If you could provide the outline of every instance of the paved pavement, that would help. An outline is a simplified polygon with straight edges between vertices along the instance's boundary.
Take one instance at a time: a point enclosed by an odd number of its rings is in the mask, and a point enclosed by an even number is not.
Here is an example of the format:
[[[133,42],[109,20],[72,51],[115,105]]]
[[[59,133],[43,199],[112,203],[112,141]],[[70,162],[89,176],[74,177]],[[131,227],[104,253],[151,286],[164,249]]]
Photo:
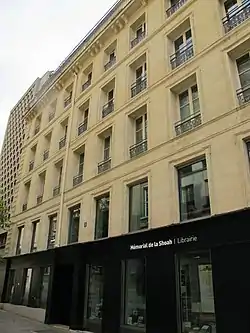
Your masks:
[[[0,333],[63,333],[67,333],[70,331],[63,329],[57,329],[41,323],[22,317],[12,313],[12,312],[0,310]]]

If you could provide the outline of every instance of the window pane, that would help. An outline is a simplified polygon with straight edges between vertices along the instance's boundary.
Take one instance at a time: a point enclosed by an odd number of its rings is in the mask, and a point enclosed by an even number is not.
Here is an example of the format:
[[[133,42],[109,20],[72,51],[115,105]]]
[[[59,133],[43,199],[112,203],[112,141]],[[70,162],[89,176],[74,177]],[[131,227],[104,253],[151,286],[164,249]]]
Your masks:
[[[96,216],[95,235],[95,239],[99,239],[101,238],[108,237],[109,216],[109,215],[109,195],[96,200]]]
[[[209,253],[205,252],[206,253],[184,254],[179,257],[179,281],[180,307],[182,328],[181,332],[185,333],[202,332],[216,333],[215,311],[214,306],[213,279],[212,281],[212,266]]]
[[[206,166],[205,161],[200,161],[188,166],[178,169],[179,177],[180,209],[181,220],[185,220],[205,216],[210,214],[210,206],[207,175]]]
[[[42,278],[41,289],[41,298],[40,307],[44,309],[46,309],[47,302],[48,290],[49,286],[50,272],[50,267],[46,267],[41,269]]]
[[[30,289],[31,285],[32,274],[33,270],[30,268],[24,270],[24,282],[23,297],[22,304],[24,305],[28,305]]]
[[[69,236],[68,241],[69,245],[71,243],[78,242],[79,229],[80,215],[80,209],[79,207],[75,207],[75,208],[70,209],[70,213],[69,230]]]
[[[241,86],[243,88],[249,86],[250,86],[250,67],[249,70],[248,70],[243,73],[239,75]]]
[[[124,324],[127,325],[136,326],[141,328],[145,327],[146,313],[146,305],[145,286],[146,288],[145,279],[145,261],[142,259],[133,259],[126,261],[125,265],[124,304]]]
[[[99,266],[91,265],[89,268],[89,273],[88,294],[88,299],[87,304],[88,302],[87,311],[87,318],[91,320],[101,320],[102,318],[103,304],[103,300],[104,278],[104,272],[103,267]]]
[[[245,55],[241,57],[236,60],[237,65],[239,74],[240,74],[245,71],[249,69],[250,69],[250,57],[248,53],[246,54]]]
[[[183,36],[181,36],[176,40],[174,41],[175,51],[177,51],[181,49],[184,45]]]
[[[130,187],[129,190],[129,231],[135,231],[143,229],[148,227],[148,192],[147,183],[142,183]]]

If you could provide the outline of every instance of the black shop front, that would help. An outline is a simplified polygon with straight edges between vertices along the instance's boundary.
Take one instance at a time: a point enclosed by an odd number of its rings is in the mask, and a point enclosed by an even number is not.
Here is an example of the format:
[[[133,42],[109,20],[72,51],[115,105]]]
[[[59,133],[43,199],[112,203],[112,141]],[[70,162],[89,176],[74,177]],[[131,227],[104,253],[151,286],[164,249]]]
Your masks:
[[[46,309],[45,322],[49,324],[62,324],[76,330],[85,330],[93,332],[126,333],[138,331],[154,333],[200,332],[213,333],[250,333],[250,270],[248,261],[250,257],[250,210],[246,209],[186,223],[177,224],[150,230],[82,244],[80,243],[47,251],[18,256],[8,259],[2,301],[32,307],[42,307]],[[30,282],[27,288],[27,275]]]

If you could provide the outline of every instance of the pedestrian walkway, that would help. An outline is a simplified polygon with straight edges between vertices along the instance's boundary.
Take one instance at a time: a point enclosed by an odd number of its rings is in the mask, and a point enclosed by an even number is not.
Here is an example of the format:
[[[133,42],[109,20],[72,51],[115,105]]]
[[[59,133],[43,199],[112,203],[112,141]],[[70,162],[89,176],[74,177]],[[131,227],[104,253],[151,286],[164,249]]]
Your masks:
[[[8,311],[0,310],[0,333],[67,333],[70,331],[69,330],[61,328],[60,329],[43,324],[17,315],[13,313]]]

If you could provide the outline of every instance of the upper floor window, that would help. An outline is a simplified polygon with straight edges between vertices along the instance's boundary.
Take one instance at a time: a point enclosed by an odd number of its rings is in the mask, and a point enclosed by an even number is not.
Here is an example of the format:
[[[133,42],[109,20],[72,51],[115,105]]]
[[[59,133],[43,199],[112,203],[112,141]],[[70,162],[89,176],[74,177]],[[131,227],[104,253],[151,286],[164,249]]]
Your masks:
[[[124,303],[122,307],[123,310],[122,315],[122,321],[124,325],[126,325],[141,328],[145,328],[146,320],[146,264],[144,258],[136,259],[130,259],[124,262],[124,275],[123,273],[124,281],[123,297],[122,299]]]
[[[16,248],[16,255],[17,255],[21,254],[22,250],[23,240],[24,226],[22,226],[18,227],[17,243]]]
[[[80,108],[79,106],[78,119],[78,124],[79,122],[78,129],[78,136],[79,136],[87,130],[88,126],[89,108],[89,99],[88,101],[84,103]]]
[[[84,91],[90,86],[92,82],[92,78],[93,64],[91,64],[83,71],[82,80],[82,91]]]
[[[237,67],[238,71],[240,86],[242,87],[237,90],[237,94],[240,104],[242,104],[250,101],[250,54],[249,52],[244,55],[236,60]]]
[[[98,173],[101,173],[110,169],[111,167],[111,141],[112,129],[110,129],[107,133],[106,131],[106,136],[104,133],[104,136],[100,138],[103,146],[103,159],[102,161],[98,163]]]
[[[224,3],[224,10],[225,16],[223,19],[223,23],[225,30],[225,32],[228,32],[242,23],[250,17],[250,0],[225,0]]]
[[[68,244],[78,242],[79,233],[80,215],[80,205],[77,205],[69,210],[70,214],[69,219],[70,217],[69,223],[68,242]]]
[[[48,238],[47,247],[48,249],[53,248],[54,248],[55,245],[56,235],[57,217],[57,215],[51,215],[53,216],[49,216],[49,229]]]
[[[108,115],[112,112],[114,111],[114,99],[115,83],[115,79],[113,79],[105,85],[102,89],[101,94],[101,100],[103,101],[102,114],[102,118],[106,117]]]
[[[135,142],[130,148],[130,157],[132,158],[146,151],[147,151],[147,113],[144,113],[136,118],[134,121]]]
[[[6,243],[7,236],[7,232],[3,233],[0,235],[0,248],[4,248]]]
[[[194,54],[192,37],[192,33],[190,27],[189,29],[176,39],[175,39],[173,43],[175,53],[174,54],[170,56],[170,61],[172,69],[173,69],[179,66],[189,60]]]
[[[147,88],[147,65],[145,57],[142,58],[144,59],[141,59],[139,66],[134,67],[132,63],[131,68],[133,72],[133,75],[135,80],[131,86],[131,97],[133,97],[135,96]],[[145,59],[144,61],[142,60]]]
[[[64,106],[65,108],[71,104],[72,100],[72,96],[73,84],[70,85],[70,86],[66,88],[65,93],[64,102]]]
[[[32,232],[31,245],[30,252],[35,252],[37,249],[37,229],[39,221],[40,220],[32,222]]]
[[[97,199],[96,200],[96,213],[95,232],[95,239],[99,239],[101,238],[108,237],[109,219],[109,203],[110,199],[109,197],[109,193],[108,193]]]
[[[168,2],[167,0],[168,8],[166,11],[167,17],[169,17],[177,11],[178,11],[178,9],[182,7],[188,0],[169,0]]]
[[[135,231],[147,228],[148,226],[148,182],[143,182],[129,187],[129,231]]]
[[[208,182],[206,160],[205,159],[189,164],[183,167],[178,168],[179,187],[180,209],[180,217],[181,221],[200,217],[205,216],[210,214],[210,204]]]
[[[131,41],[130,45],[132,49],[134,47],[137,45],[145,38],[146,34],[146,29],[145,14],[143,14],[137,21],[132,24],[131,29]]]
[[[73,186],[80,185],[78,184],[82,183],[83,179],[84,163],[85,154],[83,150],[77,154],[78,160],[78,173],[77,175],[73,177]],[[84,151],[85,147],[83,147],[83,149]]]
[[[104,70],[106,71],[112,67],[116,62],[116,52],[117,42],[115,41],[106,49],[104,53],[105,55],[105,59]]]
[[[201,119],[200,108],[198,88],[197,84],[195,84],[184,91],[178,95],[179,108],[180,116],[180,121],[178,121],[175,125],[176,135],[179,135],[196,127],[201,124]]]

